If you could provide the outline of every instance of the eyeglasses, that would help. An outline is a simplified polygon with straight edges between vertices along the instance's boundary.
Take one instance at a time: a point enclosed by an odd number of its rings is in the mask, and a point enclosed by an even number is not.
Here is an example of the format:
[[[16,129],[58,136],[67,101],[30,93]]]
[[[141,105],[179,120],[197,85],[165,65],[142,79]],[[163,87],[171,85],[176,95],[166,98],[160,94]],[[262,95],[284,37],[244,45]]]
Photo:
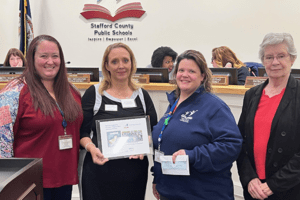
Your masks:
[[[286,58],[290,56],[288,53],[288,55],[284,54],[280,54],[274,57],[274,56],[269,55],[271,56],[264,56],[264,61],[269,64],[272,63],[273,63],[275,57],[277,59],[277,61],[281,62],[282,61],[286,59]]]

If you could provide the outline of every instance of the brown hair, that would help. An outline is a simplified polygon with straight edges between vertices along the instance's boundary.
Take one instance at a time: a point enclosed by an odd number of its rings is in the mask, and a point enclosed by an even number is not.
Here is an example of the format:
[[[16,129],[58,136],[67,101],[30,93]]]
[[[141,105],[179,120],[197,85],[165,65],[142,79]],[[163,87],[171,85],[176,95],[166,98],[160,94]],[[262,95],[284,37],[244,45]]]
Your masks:
[[[206,61],[204,57],[199,51],[191,50],[187,50],[177,57],[175,69],[174,74],[174,76],[176,76],[180,62],[184,59],[192,60],[195,61],[195,62],[199,68],[201,73],[204,74],[204,78],[202,83],[204,86],[205,91],[210,92],[212,91],[212,74],[211,70],[207,67],[207,65]],[[177,85],[176,90],[176,95],[179,96],[180,94],[180,89]]]
[[[128,51],[129,55],[130,53],[131,64],[132,64],[128,82],[129,87],[133,90],[137,90],[138,88],[138,87],[135,83],[132,78],[133,74],[135,74],[136,70],[136,60],[134,55],[131,49],[126,44],[122,43],[116,43],[109,45],[106,49],[103,56],[102,63],[102,69],[103,79],[99,88],[99,93],[102,94],[103,92],[104,91],[110,88],[112,83],[111,82],[111,76],[110,72],[106,69],[106,66],[108,63],[109,62],[108,57],[111,51],[116,48],[123,48]]]
[[[245,64],[237,58],[234,52],[229,48],[225,46],[220,46],[222,47],[214,48],[212,51],[212,60],[215,60],[217,65],[220,67],[226,67],[224,66],[228,63],[231,63],[233,68],[239,68],[243,66],[245,66]]]
[[[64,57],[61,46],[56,39],[51,36],[47,35],[40,35],[33,39],[28,49],[26,57],[28,64],[20,78],[24,77],[29,89],[32,99],[35,110],[39,109],[46,115],[50,115],[54,117],[53,113],[57,106],[55,101],[50,95],[42,83],[41,78],[36,69],[34,65],[36,51],[41,42],[46,41],[52,42],[56,44],[59,50],[60,62],[61,62],[59,70],[55,78],[53,87],[56,99],[57,102],[64,113],[66,121],[74,121],[82,111],[81,107],[75,100],[71,92],[71,88],[75,91],[80,95],[72,86],[68,81],[67,74],[67,70],[65,66],[65,62]]]
[[[3,64],[4,67],[6,67],[10,66],[9,60],[10,60],[11,55],[20,57],[21,58],[23,62],[23,66],[26,66],[26,60],[22,52],[19,50],[15,48],[11,48],[8,52],[6,56],[5,60]]]

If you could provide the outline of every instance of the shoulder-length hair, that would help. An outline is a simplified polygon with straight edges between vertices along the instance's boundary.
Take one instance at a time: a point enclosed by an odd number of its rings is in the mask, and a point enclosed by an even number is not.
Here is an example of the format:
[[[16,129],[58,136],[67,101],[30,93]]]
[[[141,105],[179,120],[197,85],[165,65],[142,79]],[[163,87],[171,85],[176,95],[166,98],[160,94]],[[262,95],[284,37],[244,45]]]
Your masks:
[[[158,68],[162,67],[165,56],[169,56],[172,57],[172,61],[174,62],[176,60],[177,54],[174,50],[169,47],[159,47],[154,51],[151,59],[151,63],[152,67]]]
[[[54,112],[57,107],[56,102],[57,102],[60,107],[64,113],[64,116],[67,121],[74,121],[82,111],[81,107],[75,100],[71,92],[71,88],[79,95],[81,94],[71,87],[73,87],[68,81],[67,74],[67,70],[65,66],[65,62],[63,52],[61,47],[59,43],[56,39],[51,36],[47,35],[40,35],[33,39],[30,45],[26,56],[27,62],[27,66],[22,74],[21,78],[25,78],[33,103],[35,110],[40,109],[44,115],[50,115],[54,118]],[[59,71],[54,79],[53,87],[55,95],[56,101],[53,99],[41,81],[41,77],[37,71],[35,67],[35,54],[38,47],[43,41],[47,41],[55,43],[59,49],[60,65]]]
[[[204,78],[201,84],[203,84],[205,91],[210,92],[212,91],[212,74],[211,70],[207,67],[207,65],[206,61],[204,57],[199,51],[193,50],[187,50],[177,57],[175,69],[174,74],[177,75],[178,69],[180,62],[184,59],[192,60],[196,63],[200,70],[201,74],[204,74]],[[176,91],[177,98],[180,94],[180,89],[177,84]]]
[[[5,60],[3,64],[4,68],[6,65],[7,67],[10,66],[9,60],[10,60],[11,55],[20,57],[21,58],[23,62],[23,66],[26,66],[27,62],[26,64],[26,60],[22,52],[19,50],[15,48],[11,48],[8,52],[6,56]]]
[[[99,93],[102,94],[104,93],[102,92],[112,87],[112,81],[110,72],[106,69],[106,64],[107,66],[109,62],[109,58],[108,58],[111,51],[116,48],[124,48],[129,53],[131,61],[131,69],[130,74],[128,79],[128,83],[129,87],[133,90],[137,90],[139,88],[138,87],[135,83],[132,78],[136,71],[136,60],[134,55],[131,49],[126,44],[122,43],[116,43],[109,45],[106,49],[103,56],[102,63],[102,69],[103,79],[100,85],[99,89]]]
[[[287,45],[287,50],[293,60],[295,60],[297,57],[297,52],[292,35],[288,33],[268,33],[264,38],[261,44],[260,45],[259,53],[259,57],[263,63],[264,56],[264,52],[266,47],[271,45],[275,45],[279,44],[284,43]]]
[[[214,48],[212,51],[212,60],[215,60],[217,65],[220,67],[226,67],[224,66],[228,63],[231,63],[233,68],[239,68],[243,66],[245,66],[245,64],[237,58],[235,53],[229,48],[225,46],[221,46],[221,47]]]

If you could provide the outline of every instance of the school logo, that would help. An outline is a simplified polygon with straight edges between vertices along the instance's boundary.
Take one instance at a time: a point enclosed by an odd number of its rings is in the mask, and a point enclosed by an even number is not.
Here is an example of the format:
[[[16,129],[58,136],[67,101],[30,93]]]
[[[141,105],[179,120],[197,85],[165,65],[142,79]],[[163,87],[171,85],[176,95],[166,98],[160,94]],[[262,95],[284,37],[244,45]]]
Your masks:
[[[85,4],[83,10],[83,12],[79,13],[86,19],[92,19],[99,18],[106,19],[113,22],[123,18],[139,18],[143,16],[146,11],[144,11],[140,2],[132,2],[134,3],[129,3],[122,6],[118,8],[115,12],[114,16],[112,16],[110,11],[106,8],[102,6],[95,4]]]
[[[187,123],[189,123],[189,120],[192,120],[194,118],[191,116],[199,110],[194,110],[192,111],[188,111],[184,113],[186,114],[182,114],[181,117],[180,121]]]

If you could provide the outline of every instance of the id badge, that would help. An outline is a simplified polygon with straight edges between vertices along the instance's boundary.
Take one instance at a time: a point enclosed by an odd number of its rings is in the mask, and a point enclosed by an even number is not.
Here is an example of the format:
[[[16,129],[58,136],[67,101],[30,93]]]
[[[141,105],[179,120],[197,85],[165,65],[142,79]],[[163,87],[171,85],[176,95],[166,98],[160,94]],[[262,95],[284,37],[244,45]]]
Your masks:
[[[72,135],[63,135],[58,137],[59,145],[59,150],[71,149],[73,148]]]
[[[118,111],[118,109],[117,105],[115,105],[105,104],[105,111]]]
[[[135,103],[134,99],[121,99],[122,107],[125,108],[132,108],[136,107],[136,103]]]
[[[161,163],[160,158],[160,156],[164,156],[164,152],[160,151],[156,149],[155,150],[155,161]]]

